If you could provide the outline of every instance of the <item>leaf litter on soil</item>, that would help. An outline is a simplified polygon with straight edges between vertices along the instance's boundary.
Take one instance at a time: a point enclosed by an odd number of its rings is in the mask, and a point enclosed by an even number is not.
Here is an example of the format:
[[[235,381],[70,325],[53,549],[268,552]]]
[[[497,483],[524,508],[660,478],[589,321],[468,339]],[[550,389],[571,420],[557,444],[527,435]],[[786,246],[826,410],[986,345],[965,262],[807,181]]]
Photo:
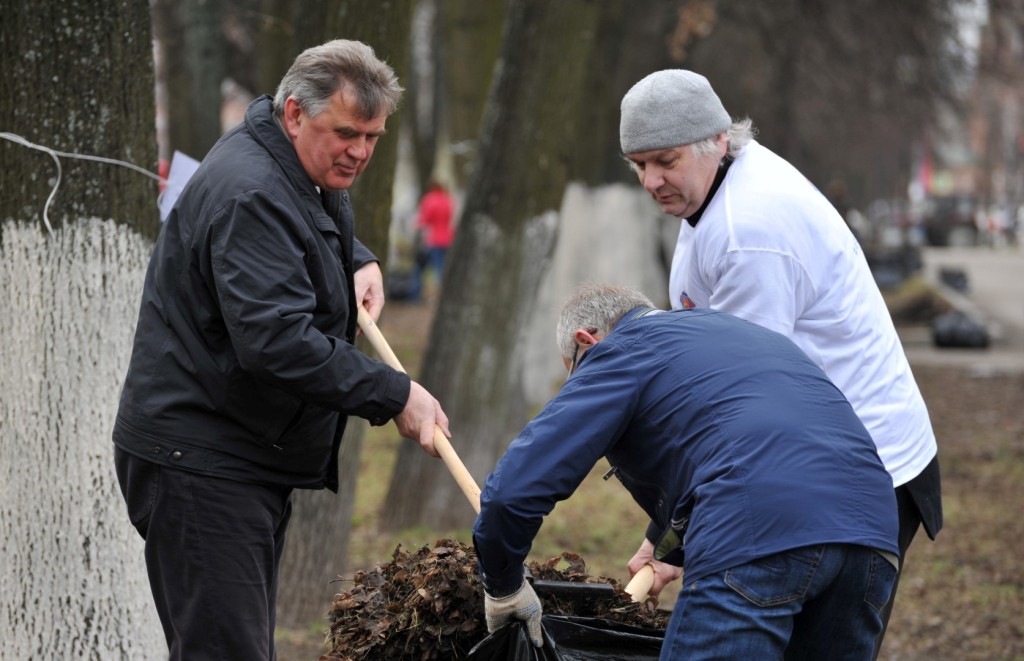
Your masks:
[[[443,538],[430,547],[425,546],[409,553],[396,546],[391,562],[378,564],[374,570],[357,572],[352,579],[352,589],[335,595],[328,614],[330,628],[326,644],[332,651],[320,657],[320,661],[353,661],[365,659],[427,660],[465,658],[472,647],[487,636],[483,587],[478,575],[475,552],[469,545]],[[545,562],[528,562],[527,566],[535,580],[611,584],[614,594],[610,599],[576,600],[540,595],[544,613],[597,618],[651,629],[665,630],[670,614],[656,609],[656,599],[650,598],[637,604],[615,579],[589,577],[584,559],[576,553],[566,552]]]

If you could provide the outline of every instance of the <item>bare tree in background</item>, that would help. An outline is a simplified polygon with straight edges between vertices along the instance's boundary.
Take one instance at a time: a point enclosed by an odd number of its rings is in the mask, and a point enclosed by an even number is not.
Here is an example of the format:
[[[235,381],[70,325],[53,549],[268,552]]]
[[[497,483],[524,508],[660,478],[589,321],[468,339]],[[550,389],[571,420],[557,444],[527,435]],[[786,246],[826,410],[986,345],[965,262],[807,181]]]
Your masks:
[[[472,166],[480,152],[479,138],[483,114],[491,87],[495,64],[502,46],[502,32],[506,16],[506,3],[471,0],[446,0],[439,3],[438,27],[442,44],[439,84],[444,103],[439,128],[447,139],[441,148],[451,150],[451,167],[452,185],[459,190],[465,189],[470,179]],[[555,63],[549,62],[537,66],[552,67]]]
[[[122,165],[59,156],[59,172],[52,156],[5,139],[0,141],[0,425],[0,536],[3,540],[0,567],[0,659],[166,659],[166,647],[150,593],[143,560],[143,542],[130,523],[116,481],[110,432],[130,351],[144,271],[158,228],[156,181]],[[156,170],[152,51],[147,0],[112,3],[94,0],[75,3],[5,1],[0,34],[0,67],[4,72],[4,92],[0,97],[1,130],[56,151],[125,161],[148,171]]]
[[[273,94],[279,81],[299,53],[306,48],[331,38],[325,18],[339,12],[343,0],[324,2],[285,0],[153,0],[153,26],[157,55],[157,80],[166,133],[163,158],[169,158],[176,149],[200,161],[223,133],[222,108],[232,92],[230,83],[237,85],[237,92],[246,97]]]
[[[763,143],[792,162],[822,189],[831,180],[844,180],[851,195],[859,201],[904,195],[911,167],[911,148],[922,132],[936,125],[941,107],[956,107],[955,88],[963,73],[963,55],[958,45],[959,9],[964,0],[911,0],[895,3],[882,0],[860,0],[838,3],[825,0],[768,0],[752,3],[736,0],[694,0],[712,12],[713,31],[691,47],[686,66],[707,75],[732,116],[751,116]]]
[[[415,4],[411,33],[409,67],[406,79],[406,99],[403,117],[403,134],[409,136],[412,149],[412,161],[415,166],[416,194],[426,190],[437,169],[439,141],[444,138],[442,113],[444,109],[442,83],[444,74],[443,59],[444,46],[440,34],[440,9],[438,0],[418,0]]]
[[[228,75],[228,43],[224,36],[225,1],[219,0],[154,0],[152,21],[157,53],[157,72],[166,124],[167,143],[163,157],[169,159],[176,149],[197,160],[201,160],[221,135],[222,83]]]
[[[593,187],[621,182],[636,183],[636,177],[623,160],[619,144],[619,116],[621,99],[634,83],[650,72],[678,64],[673,59],[674,45],[680,38],[695,39],[694,28],[680,23],[680,10],[690,4],[684,0],[669,2],[662,0],[633,0],[629,2],[608,2],[602,9],[593,51],[585,73],[584,94],[587,101],[579,109],[579,130],[571,156],[571,178]]]

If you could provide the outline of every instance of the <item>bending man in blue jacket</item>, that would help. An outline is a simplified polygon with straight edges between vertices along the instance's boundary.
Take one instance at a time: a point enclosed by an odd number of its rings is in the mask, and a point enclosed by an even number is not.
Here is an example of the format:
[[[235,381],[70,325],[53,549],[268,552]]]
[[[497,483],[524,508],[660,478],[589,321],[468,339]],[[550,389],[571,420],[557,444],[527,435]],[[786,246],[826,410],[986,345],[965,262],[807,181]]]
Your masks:
[[[652,594],[686,573],[666,636],[661,659],[870,659],[896,571],[897,510],[892,484],[871,439],[846,399],[819,369],[786,337],[725,313],[708,310],[662,311],[637,291],[610,285],[585,285],[563,307],[556,334],[570,377],[559,393],[517,437],[487,479],[473,535],[485,587],[488,628],[493,631],[513,618],[525,620],[535,644],[540,645],[541,604],[523,576],[523,564],[544,516],[560,501],[570,496],[601,457],[606,457],[618,478],[651,520],[645,539],[629,566],[632,573],[649,562],[656,569]]]

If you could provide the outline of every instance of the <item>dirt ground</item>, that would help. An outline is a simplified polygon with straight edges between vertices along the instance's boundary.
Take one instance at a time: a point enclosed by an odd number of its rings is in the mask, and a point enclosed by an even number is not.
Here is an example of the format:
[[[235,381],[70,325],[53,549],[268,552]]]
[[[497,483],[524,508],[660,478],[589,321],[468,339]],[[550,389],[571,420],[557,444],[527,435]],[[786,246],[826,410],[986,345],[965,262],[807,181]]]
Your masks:
[[[942,473],[945,527],[934,543],[921,531],[911,548],[881,658],[888,661],[917,661],[1024,660],[1024,555],[1019,547],[1024,531],[1024,374],[929,366],[913,368],[928,406],[938,440]],[[280,631],[278,651],[281,661],[316,659],[323,649],[321,632]],[[382,326],[394,345],[400,344],[401,328],[418,328],[420,334],[427,332],[421,310],[393,305],[391,316]]]
[[[1024,555],[1019,551],[1024,529],[1024,374],[974,373],[968,370],[931,367],[914,369],[927,404],[938,439],[942,473],[945,526],[934,543],[921,533],[912,545],[883,651],[885,659],[941,660],[1024,659]]]

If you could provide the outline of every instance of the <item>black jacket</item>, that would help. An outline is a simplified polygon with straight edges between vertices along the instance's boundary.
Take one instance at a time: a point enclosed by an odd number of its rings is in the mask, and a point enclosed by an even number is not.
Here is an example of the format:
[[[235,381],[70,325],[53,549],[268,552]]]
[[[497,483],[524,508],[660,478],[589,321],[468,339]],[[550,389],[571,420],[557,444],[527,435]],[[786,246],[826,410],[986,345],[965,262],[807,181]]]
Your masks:
[[[403,409],[410,389],[408,376],[366,356],[352,346],[356,328],[353,273],[375,257],[353,238],[353,216],[346,192],[321,195],[303,169],[288,138],[272,116],[270,96],[252,102],[243,121],[215,145],[183,191],[160,234],[148,268],[133,348],[113,433],[114,444],[133,454],[175,468],[233,479],[298,487],[338,489],[337,456],[347,414],[357,415],[381,426]]]

